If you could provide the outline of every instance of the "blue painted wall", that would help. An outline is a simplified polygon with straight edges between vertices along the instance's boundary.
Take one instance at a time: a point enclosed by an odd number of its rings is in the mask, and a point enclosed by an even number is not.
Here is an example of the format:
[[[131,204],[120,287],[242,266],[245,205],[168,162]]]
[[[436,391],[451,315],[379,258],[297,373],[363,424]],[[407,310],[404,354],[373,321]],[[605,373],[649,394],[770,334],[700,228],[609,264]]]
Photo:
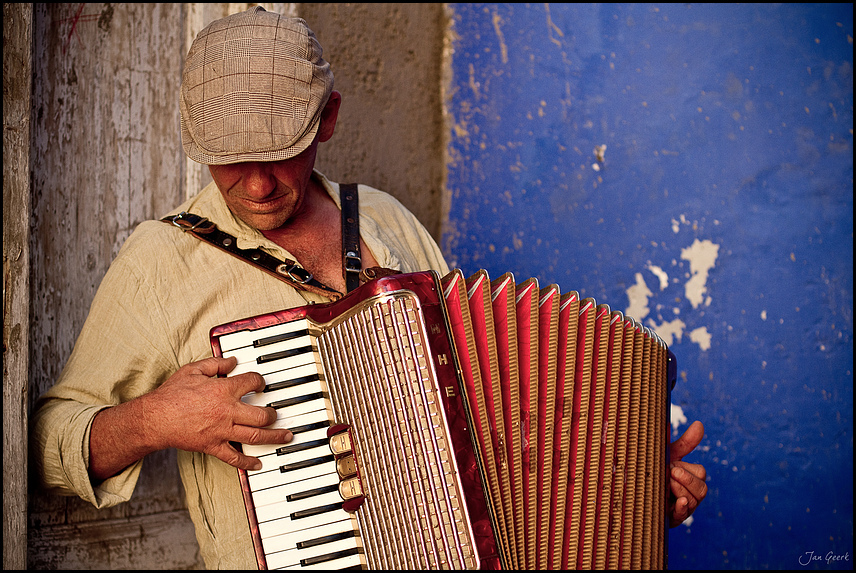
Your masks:
[[[454,36],[447,109],[450,115],[447,182],[452,202],[442,245],[450,261],[468,273],[484,267],[494,276],[509,271],[591,296],[656,328],[678,354],[680,376],[673,398],[673,427],[680,433],[696,418],[705,422],[707,435],[694,459],[708,467],[710,494],[691,522],[671,531],[671,568],[852,568],[853,564],[853,10],[852,5],[712,5],[450,4]]]

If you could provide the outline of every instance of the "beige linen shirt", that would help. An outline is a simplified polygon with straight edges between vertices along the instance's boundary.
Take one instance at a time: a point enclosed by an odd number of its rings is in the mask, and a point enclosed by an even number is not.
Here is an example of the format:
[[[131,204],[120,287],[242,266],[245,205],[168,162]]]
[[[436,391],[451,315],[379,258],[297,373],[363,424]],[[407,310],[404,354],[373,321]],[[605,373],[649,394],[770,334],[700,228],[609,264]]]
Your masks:
[[[202,241],[158,220],[141,223],[128,239],[102,281],[76,345],[56,385],[39,399],[34,414],[33,454],[44,488],[53,493],[79,496],[101,509],[130,499],[141,470],[142,460],[109,479],[94,485],[88,477],[89,431],[96,412],[150,392],[185,364],[212,356],[208,332],[212,327],[246,317],[327,300],[318,295],[298,291],[287,284]],[[215,457],[178,450],[178,463],[202,555],[208,568],[249,569],[256,567],[237,471]],[[415,217],[388,193],[360,185],[360,232],[366,245],[381,266],[408,272],[433,269],[443,274],[449,271],[438,245]],[[240,248],[260,247],[278,258],[296,258],[232,215],[213,183],[173,212],[188,211],[210,219],[226,232],[236,236]],[[314,175],[338,205],[338,186],[316,171]]]

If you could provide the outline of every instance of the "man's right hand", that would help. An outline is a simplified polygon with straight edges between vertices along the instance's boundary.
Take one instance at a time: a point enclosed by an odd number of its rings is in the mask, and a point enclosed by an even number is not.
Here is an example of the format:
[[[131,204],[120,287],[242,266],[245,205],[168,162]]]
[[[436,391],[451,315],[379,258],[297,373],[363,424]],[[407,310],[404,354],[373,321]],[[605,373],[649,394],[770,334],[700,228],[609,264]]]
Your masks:
[[[265,382],[258,373],[247,373],[228,378],[222,377],[236,367],[237,360],[212,357],[183,366],[155,390],[134,400],[101,411],[94,419],[90,436],[90,453],[89,474],[94,479],[107,479],[149,453],[162,449],[173,448],[210,454],[235,467],[243,469],[258,469],[261,465],[259,459],[241,454],[230,442],[249,444],[283,444],[292,440],[292,434],[289,430],[264,428],[277,420],[274,408],[248,405],[241,401],[241,397],[251,391],[262,391]]]

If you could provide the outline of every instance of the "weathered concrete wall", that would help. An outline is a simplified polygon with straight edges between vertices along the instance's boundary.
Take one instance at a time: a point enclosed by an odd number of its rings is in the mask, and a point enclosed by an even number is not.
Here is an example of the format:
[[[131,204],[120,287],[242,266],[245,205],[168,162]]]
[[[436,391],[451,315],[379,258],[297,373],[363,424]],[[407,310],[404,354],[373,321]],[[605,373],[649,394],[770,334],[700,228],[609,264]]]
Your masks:
[[[445,15],[442,4],[368,4],[337,3],[333,4],[297,4],[297,11],[317,34],[335,76],[335,88],[344,94],[335,136],[319,149],[318,169],[335,180],[365,183],[393,194],[418,217],[439,242],[442,222],[441,204],[444,174],[441,87],[443,36],[445,29]]]

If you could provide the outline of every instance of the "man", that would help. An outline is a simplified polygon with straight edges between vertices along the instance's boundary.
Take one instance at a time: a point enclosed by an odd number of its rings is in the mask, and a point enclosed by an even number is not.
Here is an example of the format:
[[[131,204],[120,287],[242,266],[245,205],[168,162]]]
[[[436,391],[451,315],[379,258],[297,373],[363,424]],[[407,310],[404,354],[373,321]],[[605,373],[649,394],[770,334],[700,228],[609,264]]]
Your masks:
[[[147,221],[134,231],[105,275],[75,348],[56,386],[39,399],[34,416],[33,449],[42,484],[48,491],[82,497],[101,509],[130,499],[145,455],[161,449],[176,448],[189,509],[204,560],[209,568],[254,568],[255,562],[236,468],[259,468],[260,460],[237,451],[232,444],[285,444],[293,438],[289,429],[269,427],[276,418],[275,410],[241,403],[241,395],[264,388],[264,380],[255,372],[224,378],[235,366],[235,359],[212,358],[208,337],[210,327],[246,317],[329,300],[321,291],[294,287],[196,238],[169,222]],[[195,40],[187,56],[180,96],[182,142],[188,157],[208,165],[214,182],[172,213],[188,212],[204,217],[235,238],[238,248],[256,248],[281,260],[292,260],[330,290],[344,292],[339,186],[313,169],[318,145],[332,138],[341,100],[314,34],[301,19],[287,19],[258,7],[211,23]],[[415,217],[388,194],[361,185],[359,222],[362,269],[378,266],[408,272],[433,269],[443,274],[449,270],[439,248]],[[679,499],[672,518],[682,522],[704,496],[703,467],[678,462],[686,475],[673,479]],[[675,450],[681,457],[696,447],[702,435],[688,432]]]

